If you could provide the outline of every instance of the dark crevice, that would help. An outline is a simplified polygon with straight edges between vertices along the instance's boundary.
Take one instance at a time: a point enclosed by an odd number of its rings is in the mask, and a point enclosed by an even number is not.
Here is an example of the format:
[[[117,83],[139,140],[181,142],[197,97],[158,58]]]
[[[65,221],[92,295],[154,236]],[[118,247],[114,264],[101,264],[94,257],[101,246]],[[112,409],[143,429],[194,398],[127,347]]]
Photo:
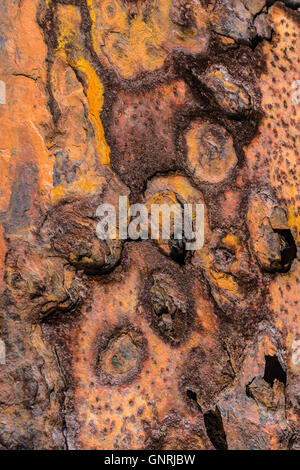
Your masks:
[[[245,392],[246,390],[246,394],[248,398],[252,398],[252,399],[254,398],[251,392],[250,386],[252,383],[254,379],[254,378],[246,385]]]
[[[298,10],[299,6],[299,3],[298,5],[297,0],[281,0],[285,5],[287,7],[293,10]],[[272,5],[278,1],[279,0],[268,0],[267,3],[267,8],[271,7]]]
[[[66,376],[61,364],[58,353],[56,347],[53,348],[57,366],[64,384],[59,397],[59,401],[61,413],[62,425],[62,434],[64,439],[65,445],[65,449],[69,451],[68,440],[68,431],[66,415],[67,414],[65,402],[66,402],[66,393],[68,390],[68,386]]]
[[[251,41],[251,46],[252,51],[254,51],[258,45],[265,41],[272,43],[273,39],[273,36],[274,32],[275,31],[271,30],[271,37],[269,38],[265,37],[255,36]]]
[[[285,273],[289,271],[291,267],[293,262],[297,255],[297,249],[294,238],[290,230],[286,229],[274,229],[274,232],[278,234],[280,238],[281,246],[281,269],[277,272]]]
[[[276,355],[274,356],[267,356],[269,355],[265,356],[265,369],[263,379],[273,387],[274,381],[276,379],[281,382],[281,383],[286,384],[286,380],[287,378],[286,373],[283,369]]]
[[[204,414],[204,421],[206,429],[207,434],[212,444],[216,450],[228,450],[228,446],[226,436],[223,425],[221,414],[217,406],[215,410],[211,410]]]
[[[171,259],[176,262],[180,265],[185,265],[186,253],[187,255],[186,250],[185,241],[184,239],[180,240],[180,239],[171,238],[169,242],[170,250],[170,255]]]
[[[186,395],[188,399],[193,401],[196,405],[199,411],[202,413],[202,409],[198,402],[197,398],[197,394],[193,390],[189,389],[186,390]]]
[[[259,381],[259,380],[263,379],[269,386],[273,388],[274,383],[275,379],[282,383],[282,384],[286,385],[287,376],[276,355],[272,356],[266,355],[265,358],[265,368],[263,377],[259,376],[254,377],[246,386],[246,389],[245,389],[247,397],[251,398],[256,400],[256,393],[252,391],[257,390],[258,384],[261,392],[263,389],[263,387]],[[254,388],[252,385],[254,382]]]

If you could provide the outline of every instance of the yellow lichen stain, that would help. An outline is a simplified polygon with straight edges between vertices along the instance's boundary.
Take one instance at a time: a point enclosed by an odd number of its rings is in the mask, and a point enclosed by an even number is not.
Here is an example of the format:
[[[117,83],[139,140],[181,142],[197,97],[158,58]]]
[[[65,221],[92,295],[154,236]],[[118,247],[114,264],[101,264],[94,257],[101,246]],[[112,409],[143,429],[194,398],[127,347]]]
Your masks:
[[[86,0],[89,11],[92,25],[91,30],[93,48],[100,59],[104,61],[106,66],[113,67],[119,75],[127,79],[132,78],[144,72],[157,70],[162,67],[169,52],[175,48],[185,49],[189,52],[200,53],[208,46],[208,37],[206,15],[205,10],[198,4],[194,11],[195,25],[187,27],[183,27],[173,22],[170,14],[172,6],[172,0],[156,1],[151,9],[145,13],[145,7],[140,4],[134,15],[130,15],[128,8],[121,0],[104,0],[100,3],[96,0]]]
[[[56,51],[60,52],[65,61],[73,68],[77,70],[83,74],[85,78],[86,94],[89,106],[89,119],[93,127],[95,133],[96,147],[96,151],[102,165],[109,165],[110,161],[110,149],[105,138],[103,126],[100,118],[100,114],[102,110],[104,101],[104,87],[97,73],[91,64],[87,57],[87,53],[78,36],[78,32],[80,27],[81,18],[79,10],[75,7],[70,5],[61,6],[61,4],[58,9],[59,25],[57,38],[58,44]],[[72,52],[68,52],[68,43],[72,43]]]
[[[97,74],[88,61],[82,58],[73,66],[85,74],[87,78],[87,82],[88,86],[87,91],[87,97],[89,105],[89,118],[93,126],[96,131],[95,135],[96,139],[96,150],[102,164],[105,165],[109,165],[110,161],[110,149],[105,138],[103,126],[100,117],[100,113],[102,109],[104,100],[104,87]]]
[[[227,233],[222,239],[222,242],[226,247],[235,249],[237,252],[241,251],[242,247],[241,243],[238,237],[235,235],[231,233]]]
[[[216,286],[220,289],[225,289],[223,290],[234,292],[237,296],[239,293],[238,286],[231,275],[216,271],[210,268],[210,272],[215,282]]]
[[[297,209],[298,208],[293,205],[289,205],[288,210],[288,218],[289,226],[291,229],[295,238],[295,242],[298,243],[300,242],[300,215],[297,214]],[[291,191],[290,197],[292,201],[296,201],[296,196],[297,192],[296,189],[296,185],[293,185],[290,191]]]
[[[55,204],[60,200],[70,195],[81,193],[79,194],[84,195],[88,195],[97,193],[101,188],[102,184],[105,183],[105,178],[100,178],[89,171],[88,173],[82,176],[78,179],[71,183],[66,186],[62,184],[59,185],[53,189],[51,195],[52,203]]]

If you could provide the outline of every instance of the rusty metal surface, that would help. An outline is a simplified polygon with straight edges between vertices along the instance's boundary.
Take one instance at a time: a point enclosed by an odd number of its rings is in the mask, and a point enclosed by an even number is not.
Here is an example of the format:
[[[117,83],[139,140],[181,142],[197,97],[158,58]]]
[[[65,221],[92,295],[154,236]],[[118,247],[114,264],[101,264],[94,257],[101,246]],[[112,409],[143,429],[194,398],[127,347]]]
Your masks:
[[[299,383],[300,361],[300,265],[297,250],[300,240],[299,172],[299,49],[299,1],[275,2],[256,0],[2,0],[0,7],[0,79],[6,89],[0,88],[0,168],[1,172],[0,279],[1,302],[0,337],[6,349],[5,364],[0,364],[0,449],[300,449]],[[101,202],[117,206],[119,195],[128,196],[131,203],[203,203],[205,207],[205,240],[203,248],[188,253],[161,240],[107,242],[96,238],[96,208]]]

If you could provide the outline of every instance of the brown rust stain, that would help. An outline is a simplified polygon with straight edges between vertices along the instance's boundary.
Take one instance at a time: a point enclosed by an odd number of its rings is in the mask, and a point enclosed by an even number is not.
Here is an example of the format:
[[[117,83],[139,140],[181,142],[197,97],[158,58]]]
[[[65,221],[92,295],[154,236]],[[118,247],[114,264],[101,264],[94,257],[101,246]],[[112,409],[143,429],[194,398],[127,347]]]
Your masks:
[[[299,106],[291,99],[299,68],[299,13],[278,3],[268,9],[263,2],[159,0],[79,0],[75,2],[26,0],[18,5],[4,0],[1,5],[0,78],[6,84],[7,104],[0,106],[1,230],[0,247],[1,293],[1,335],[8,345],[7,361],[0,381],[0,448],[165,449],[286,449],[300,446],[298,397],[299,393],[299,264],[295,247],[299,241],[298,172]],[[203,203],[205,207],[205,241],[203,249],[188,253],[163,240],[99,242],[95,234],[97,206],[103,202],[117,205],[119,195],[129,195],[132,202],[168,204]],[[272,37],[261,43],[266,19],[273,27]],[[8,33],[14,25],[14,40]],[[260,20],[261,30],[254,29]]]

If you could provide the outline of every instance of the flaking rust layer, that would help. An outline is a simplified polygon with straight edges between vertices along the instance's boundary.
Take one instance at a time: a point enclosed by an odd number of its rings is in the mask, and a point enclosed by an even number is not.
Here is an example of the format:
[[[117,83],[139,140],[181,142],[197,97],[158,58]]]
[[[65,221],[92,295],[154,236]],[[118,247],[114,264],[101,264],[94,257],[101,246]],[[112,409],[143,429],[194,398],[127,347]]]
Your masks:
[[[299,295],[300,265],[297,250],[300,240],[299,170],[300,1],[275,2],[260,0],[2,0],[0,7],[0,167],[1,171],[0,280],[1,297],[0,338],[5,347],[5,363],[0,364],[0,449],[300,449],[300,299]],[[181,246],[160,240],[101,241],[96,237],[96,209],[102,202],[117,206],[119,195],[144,204],[202,203],[205,207],[205,241],[202,249],[188,252]]]

